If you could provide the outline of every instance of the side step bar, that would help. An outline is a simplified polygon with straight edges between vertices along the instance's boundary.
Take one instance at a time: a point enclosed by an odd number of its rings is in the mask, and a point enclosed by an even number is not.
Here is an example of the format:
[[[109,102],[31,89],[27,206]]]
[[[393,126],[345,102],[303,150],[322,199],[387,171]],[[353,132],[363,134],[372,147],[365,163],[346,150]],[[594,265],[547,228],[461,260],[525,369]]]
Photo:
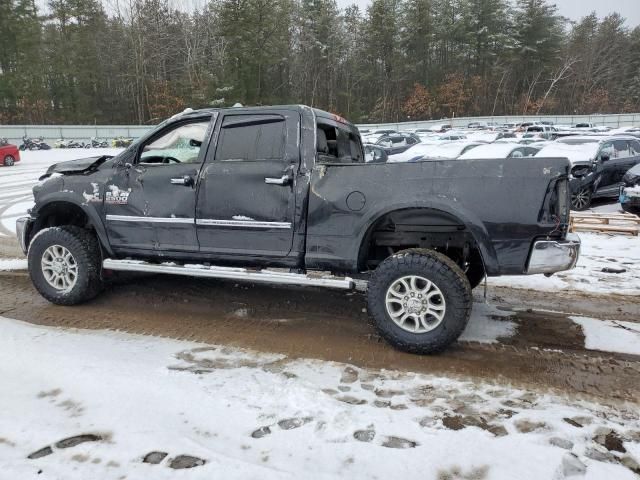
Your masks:
[[[251,270],[243,268],[209,266],[192,264],[180,265],[169,263],[157,264],[140,261],[128,260],[104,259],[103,268],[109,270],[168,274],[198,277],[227,279],[276,284],[315,286],[340,289],[354,289],[356,285],[354,280],[348,277],[336,277],[319,274],[298,274],[269,270]]]

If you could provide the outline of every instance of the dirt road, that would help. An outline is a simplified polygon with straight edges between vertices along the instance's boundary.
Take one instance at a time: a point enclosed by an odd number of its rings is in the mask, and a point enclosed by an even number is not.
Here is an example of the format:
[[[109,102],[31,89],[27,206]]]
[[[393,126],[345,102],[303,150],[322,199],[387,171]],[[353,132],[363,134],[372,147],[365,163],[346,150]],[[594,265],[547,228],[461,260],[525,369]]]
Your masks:
[[[0,315],[45,325],[95,329],[110,329],[281,353],[293,358],[304,357],[344,362],[363,367],[392,369],[478,378],[482,380],[592,397],[607,401],[626,400],[637,401],[640,397],[640,356],[618,354],[585,350],[582,330],[565,315],[544,310],[563,311],[612,319],[635,321],[640,305],[635,299],[601,299],[556,297],[533,292],[493,288],[488,298],[488,302],[513,315],[509,320],[518,324],[518,334],[492,345],[461,341],[443,354],[424,357],[406,354],[394,350],[378,337],[367,321],[364,298],[361,294],[302,288],[284,288],[165,276],[143,277],[113,285],[93,302],[75,307],[60,307],[49,304],[35,292],[26,273],[0,273]],[[476,302],[482,302],[482,292],[478,292]]]

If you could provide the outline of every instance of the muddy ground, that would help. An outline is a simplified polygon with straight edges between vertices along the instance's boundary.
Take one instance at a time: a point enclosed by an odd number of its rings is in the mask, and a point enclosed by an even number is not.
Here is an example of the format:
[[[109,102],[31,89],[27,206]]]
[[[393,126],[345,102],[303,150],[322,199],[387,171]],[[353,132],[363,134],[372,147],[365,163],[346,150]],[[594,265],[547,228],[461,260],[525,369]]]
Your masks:
[[[585,350],[583,332],[568,317],[569,312],[604,319],[638,321],[640,299],[610,296],[600,298],[576,295],[560,295],[504,288],[491,288],[487,301],[503,310],[514,312],[511,321],[518,323],[518,334],[491,345],[472,342],[459,342],[442,354],[433,356],[416,356],[395,351],[379,338],[368,322],[363,294],[308,288],[293,288],[240,284],[234,282],[165,276],[148,276],[114,282],[103,294],[88,304],[72,307],[60,307],[49,304],[34,290],[26,273],[0,272],[0,315],[43,325],[96,329],[109,329],[240,347],[285,354],[292,358],[303,357],[344,362],[362,367],[394,369],[463,377],[597,399],[602,403],[640,399],[640,356]],[[483,289],[477,288],[476,302],[483,302]]]

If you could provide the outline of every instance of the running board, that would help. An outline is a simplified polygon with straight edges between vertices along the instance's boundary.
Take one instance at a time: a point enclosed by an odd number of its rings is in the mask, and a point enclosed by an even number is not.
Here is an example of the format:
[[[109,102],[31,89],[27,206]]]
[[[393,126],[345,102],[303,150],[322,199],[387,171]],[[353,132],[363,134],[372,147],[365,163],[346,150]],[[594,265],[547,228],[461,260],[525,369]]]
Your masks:
[[[319,274],[315,275],[290,273],[271,270],[251,270],[243,268],[209,266],[192,264],[180,265],[169,263],[158,264],[132,260],[104,259],[103,268],[108,270],[182,275],[196,277],[227,279],[276,284],[314,286],[350,290],[356,287],[354,280],[348,277],[337,277]]]

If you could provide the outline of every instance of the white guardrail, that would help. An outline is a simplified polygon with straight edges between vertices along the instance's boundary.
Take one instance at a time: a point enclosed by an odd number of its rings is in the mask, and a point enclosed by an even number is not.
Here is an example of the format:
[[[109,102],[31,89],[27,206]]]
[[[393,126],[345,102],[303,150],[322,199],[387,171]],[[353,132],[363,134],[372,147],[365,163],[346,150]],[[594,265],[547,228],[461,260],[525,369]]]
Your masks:
[[[426,121],[374,124],[357,124],[360,129],[387,129],[405,130],[423,128],[433,125],[447,123],[455,127],[465,127],[472,122],[478,122],[502,124],[507,123],[518,123],[534,121],[547,121],[557,125],[575,125],[579,123],[591,123],[598,126],[604,126],[615,128],[630,126],[640,126],[640,113],[631,113],[627,114],[555,116],[551,115],[543,116],[500,116],[466,117]],[[7,138],[10,142],[20,144],[24,135],[32,138],[43,137],[45,141],[51,144],[58,139],[88,140],[92,138],[109,139],[117,137],[138,138],[155,126],[104,126],[58,125],[54,126],[42,125],[0,125],[0,138]]]

